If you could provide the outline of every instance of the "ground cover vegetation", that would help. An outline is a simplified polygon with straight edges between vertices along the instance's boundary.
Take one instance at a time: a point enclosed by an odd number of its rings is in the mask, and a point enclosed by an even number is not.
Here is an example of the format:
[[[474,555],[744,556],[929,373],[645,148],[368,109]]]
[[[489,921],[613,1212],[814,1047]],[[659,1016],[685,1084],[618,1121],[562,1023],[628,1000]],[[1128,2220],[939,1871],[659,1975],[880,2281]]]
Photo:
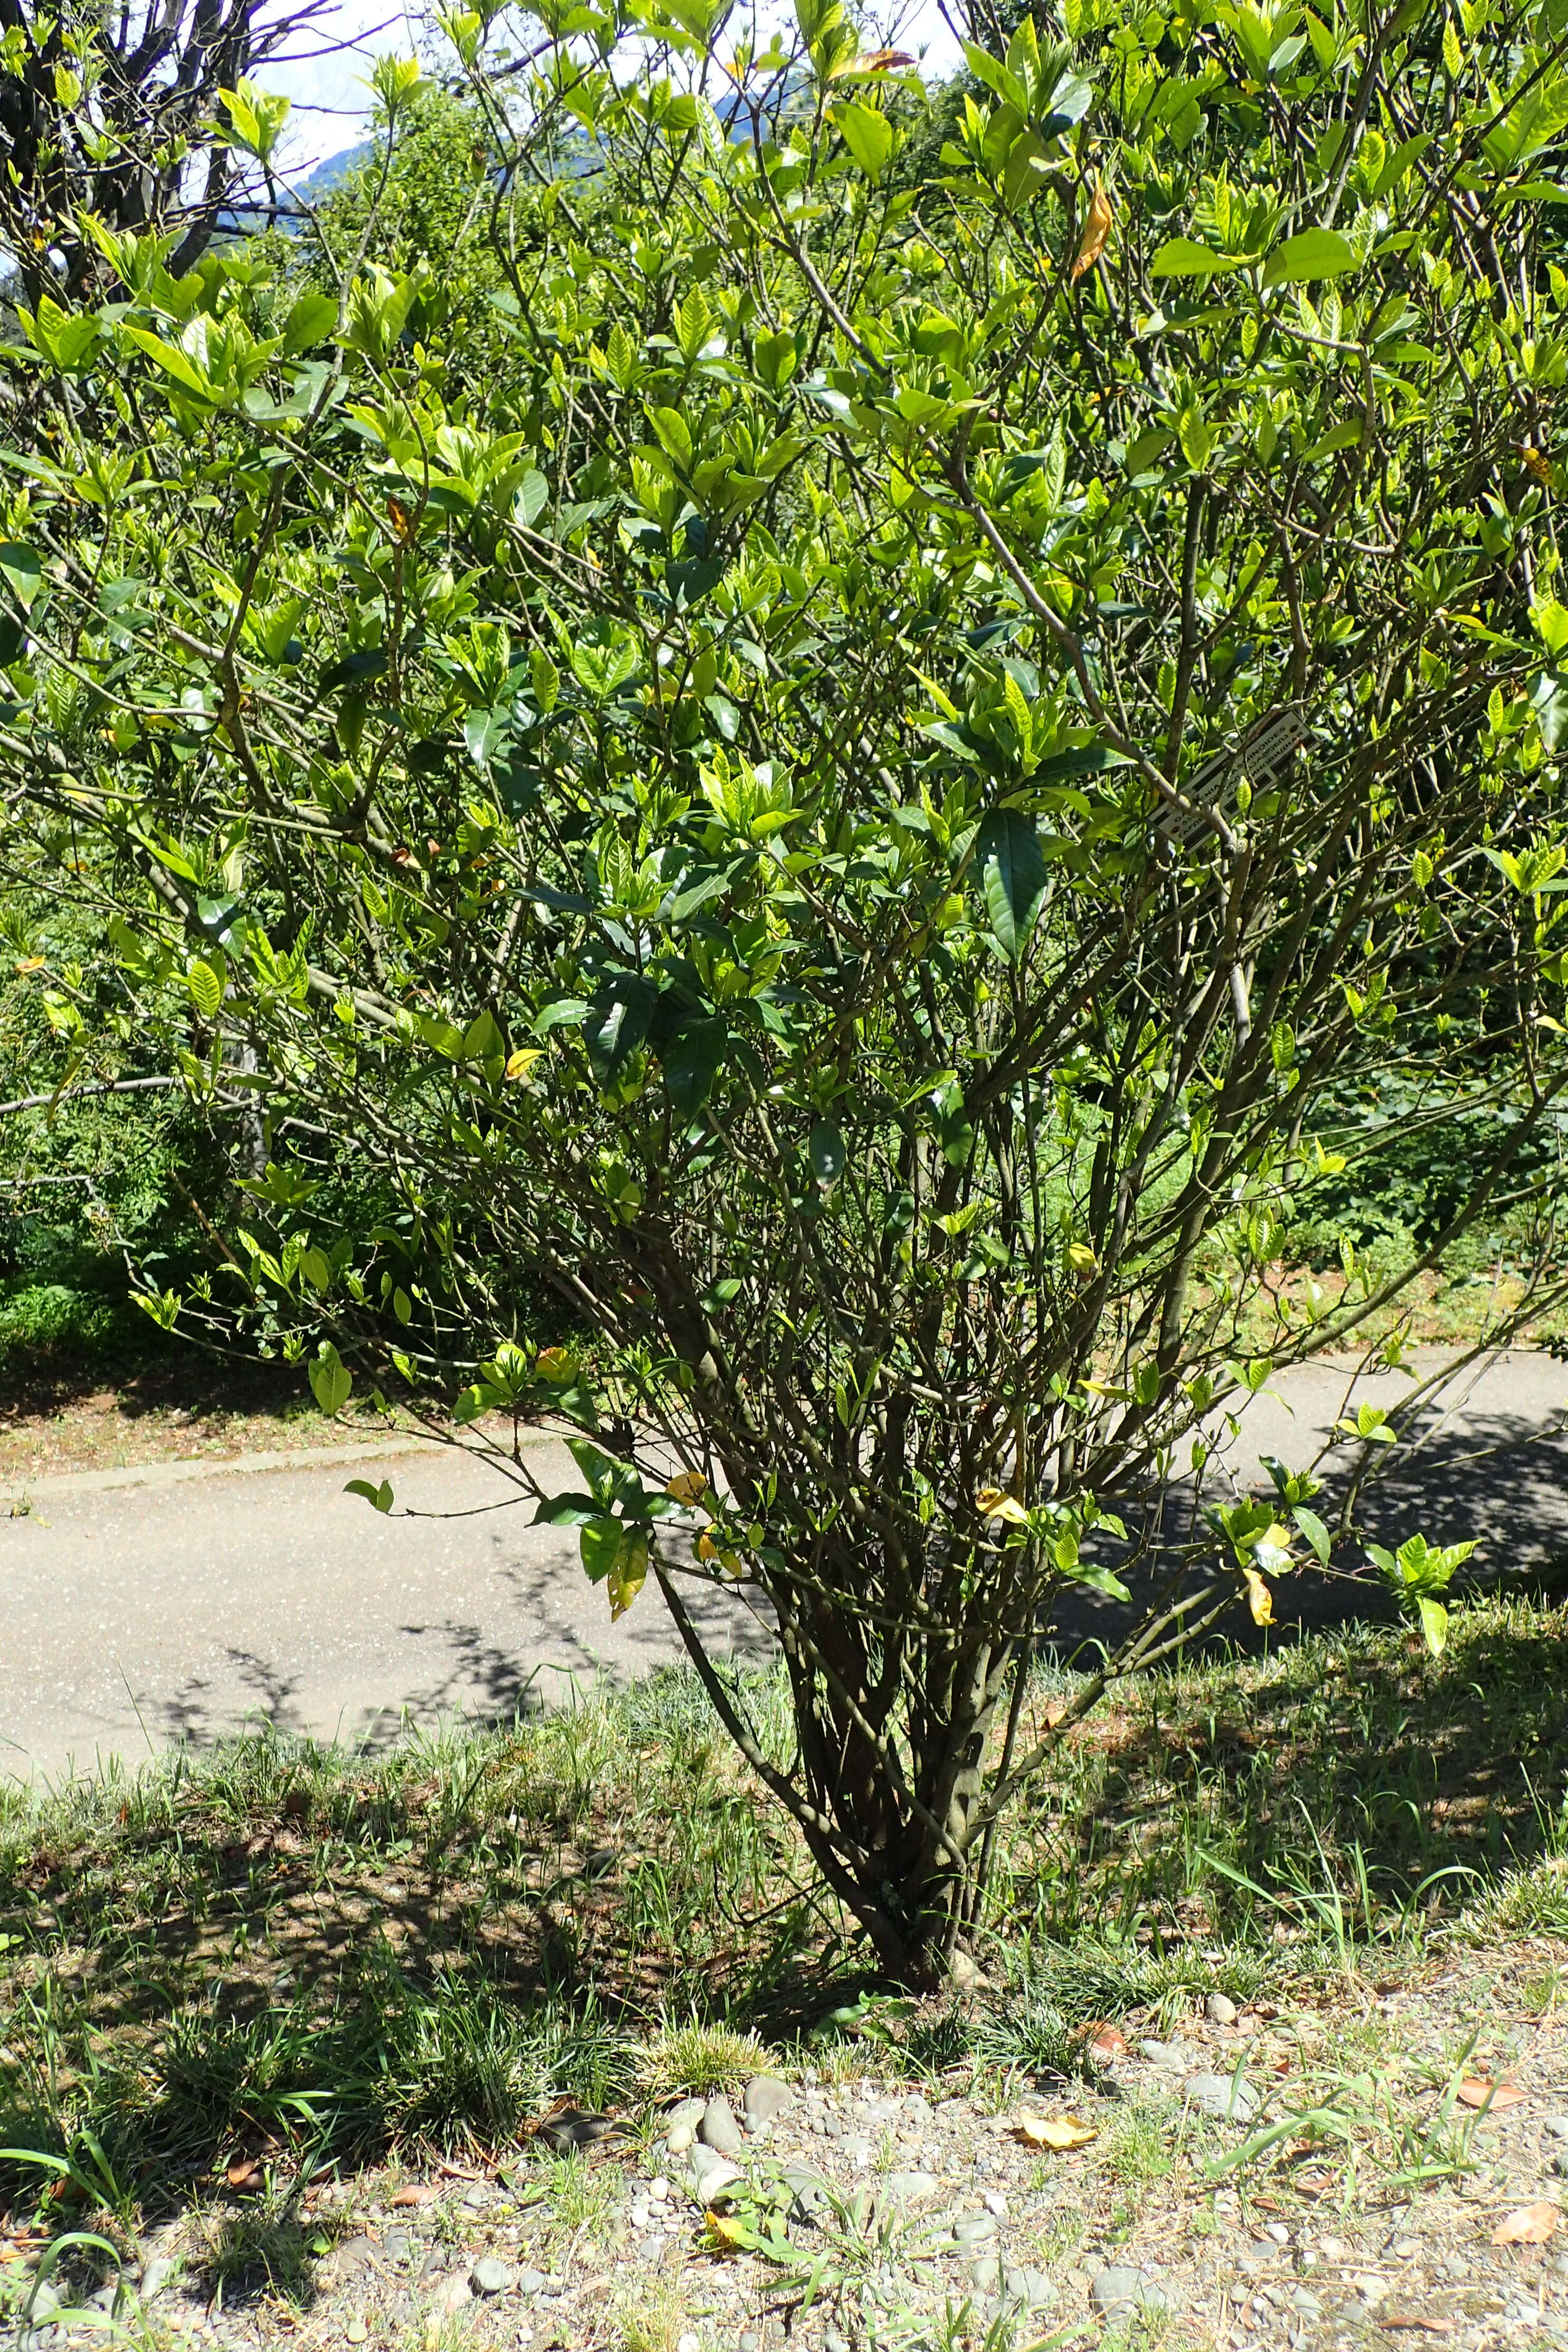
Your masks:
[[[1565,1931],[1560,1822],[1539,1791],[1561,1782],[1568,1726],[1551,1683],[1562,1613],[1492,1601],[1464,1613],[1440,1662],[1395,1630],[1347,1629],[1250,1662],[1228,1653],[1131,1681],[1007,1819],[983,1945],[985,1990],[910,2004],[879,1992],[852,1914],[816,1875],[806,1846],[732,1748],[696,1675],[676,1673],[506,1731],[455,1731],[376,1758],[272,1736],[51,1794],[6,1794],[0,1874],[7,2029],[0,2103],[7,2144],[59,2157],[68,2193],[11,2162],[14,2195],[147,2219],[216,2184],[237,2154],[305,2171],[513,2148],[557,2097],[632,2115],[735,2079],[766,2046],[799,2053],[871,2034],[877,2056],[929,2078],[1094,2074],[1081,2027],[1221,1991],[1239,2001],[1395,1976],[1440,1952]],[[793,1738],[786,1675],[771,1672],[747,1687],[774,1758]],[[1043,1725],[1080,1679],[1048,1666],[1030,1681],[1029,1718]],[[1484,1720],[1466,1702],[1477,1678],[1494,1695]]]
[[[1347,1628],[1262,1660],[1226,1654],[1131,1679],[1008,1819],[973,1986],[917,2001],[891,1998],[856,1963],[864,1943],[783,1811],[767,1804],[692,1673],[674,1673],[530,1724],[405,1744],[382,1758],[273,1737],[45,1795],[8,1794],[0,1821],[0,1967],[7,2019],[0,2099],[6,2180],[13,2238],[26,2253],[57,2243],[59,2284],[82,2293],[176,2221],[202,2297],[308,2309],[360,2202],[384,2202],[386,2179],[505,2178],[552,2273],[590,2243],[610,2255],[621,2164],[653,2171],[671,2101],[735,2087],[759,2070],[907,2083],[985,2116],[1011,2111],[1022,2083],[1094,2119],[1094,2145],[1038,2158],[1040,2260],[1058,2269],[1083,2242],[1124,2245],[1179,2192],[1184,2231],[1215,2232],[1215,2198],[1239,2188],[1255,2215],[1387,2234],[1414,2196],[1491,2179],[1486,2118],[1454,2096],[1460,2079],[1501,2077],[1510,2052],[1476,2047],[1496,2022],[1448,2013],[1433,2047],[1405,2053],[1372,1990],[1451,1982],[1507,1965],[1510,2015],[1548,2017],[1562,1995],[1563,1824],[1539,1792],[1561,1785],[1568,1723],[1551,1672],[1561,1613],[1490,1601],[1465,1613],[1440,1660],[1399,1631]],[[1119,2036],[1178,2035],[1208,1996],[1281,2021],[1252,2071],[1284,2105],[1256,2129],[1215,2128],[1106,2074]],[[803,2243],[872,2281],[900,2251],[848,2212],[822,2242],[791,2224],[771,2261],[782,2287]],[[620,2119],[628,2138],[605,2173],[531,2136],[563,2103]],[[793,1738],[786,1675],[751,1679],[746,1695],[776,1759]],[[1028,1717],[1042,1725],[1080,1680],[1052,1666],[1031,1677]],[[720,2237],[668,2294],[700,2294],[702,2277],[745,2249]]]
[[[1560,603],[1550,412],[1564,367],[1554,172],[1568,90],[1552,9],[1123,20],[1087,4],[969,57],[980,86],[923,177],[903,171],[925,93],[826,0],[809,0],[788,42],[739,52],[717,18],[638,10],[633,26],[587,9],[502,71],[479,15],[444,22],[477,136],[464,219],[495,273],[479,370],[452,330],[460,288],[431,256],[373,264],[374,190],[352,249],[326,226],[294,265],[237,243],[176,274],[171,242],[90,226],[92,283],[23,313],[5,548],[8,856],[17,887],[72,891],[109,952],[48,974],[45,1003],[71,1055],[153,1051],[226,1142],[242,1210],[207,1220],[211,1267],[142,1294],[163,1328],[237,1333],[301,1361],[328,1411],[373,1381],[400,1403],[444,1396],[541,1514],[580,1526],[584,1566],[620,1612],[655,1578],[722,1722],[890,1973],[923,1982],[976,1925],[1008,1803],[1111,1682],[1331,1552],[1310,1479],[1282,1465],[1271,1503],[1233,1503],[1205,1473],[1231,1401],[1289,1364],[1350,1344],[1490,1216],[1534,1216],[1528,1275],[1551,1303],[1561,1040]],[[1037,1741],[1025,1736],[1031,1660],[1064,1593],[1143,1570],[1120,1514],[1173,1474],[1199,1482],[1189,1538],[1161,1553],[1152,1609]],[[737,1581],[779,1628],[794,1736],[778,1752],[689,1628],[689,1577]],[[1443,1185],[1370,1256],[1344,1230],[1337,1285],[1279,1286],[1281,1254],[1433,1137],[1447,1138]],[[494,1413],[575,1421],[581,1490],[544,1496],[488,1429]],[[1415,1531],[1386,1566],[1436,1648],[1456,1559]],[[377,71],[388,143],[431,120],[415,64]],[[230,136],[265,163],[280,125],[243,89],[225,102]],[[573,1328],[537,1347],[536,1287]],[[1390,1433],[1372,1409],[1346,1437],[1371,1450]]]

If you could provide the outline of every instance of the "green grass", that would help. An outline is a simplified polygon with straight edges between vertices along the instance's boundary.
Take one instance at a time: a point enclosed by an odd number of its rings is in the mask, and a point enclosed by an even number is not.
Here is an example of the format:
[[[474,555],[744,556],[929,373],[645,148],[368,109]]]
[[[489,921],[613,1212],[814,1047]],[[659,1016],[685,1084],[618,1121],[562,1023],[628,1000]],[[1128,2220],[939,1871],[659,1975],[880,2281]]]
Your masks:
[[[432,2153],[506,2152],[555,2098],[643,2115],[662,2096],[733,2087],[841,2005],[865,1960],[781,1816],[752,1789],[691,1677],[673,1674],[508,1731],[454,1733],[374,1757],[267,1736],[40,1796],[0,1795],[0,2147],[35,2149],[51,2164],[11,2167],[0,2189],[63,2220],[105,2210],[128,2226],[203,2198],[222,2200],[226,2168],[254,2160],[279,2200],[271,2260],[288,2267],[289,2186],[313,2168]],[[1434,1662],[1396,1630],[1345,1630],[1258,1662],[1219,1657],[1129,1685],[1082,1733],[1011,1822],[983,1950],[986,1987],[963,2001],[863,2004],[858,2035],[810,2044],[813,2061],[988,2088],[1079,2067],[1086,2022],[1136,2015],[1155,2030],[1216,1988],[1239,2000],[1406,1960],[1434,1937],[1568,1931],[1568,1838],[1554,1802],[1568,1759],[1563,1613],[1492,1601],[1456,1614],[1449,1651]],[[1166,2155],[1133,2115],[1115,2160],[1131,2195],[1157,2178]],[[748,1696],[781,1748],[788,1734],[780,1689],[764,1679]],[[1321,2061],[1347,2081],[1374,2059],[1345,2046]],[[1043,1671],[1031,1701],[1043,1713],[1065,1678]],[[1553,1972],[1531,1995],[1542,2010],[1561,1996]],[[255,2264],[248,2242],[223,2258]]]

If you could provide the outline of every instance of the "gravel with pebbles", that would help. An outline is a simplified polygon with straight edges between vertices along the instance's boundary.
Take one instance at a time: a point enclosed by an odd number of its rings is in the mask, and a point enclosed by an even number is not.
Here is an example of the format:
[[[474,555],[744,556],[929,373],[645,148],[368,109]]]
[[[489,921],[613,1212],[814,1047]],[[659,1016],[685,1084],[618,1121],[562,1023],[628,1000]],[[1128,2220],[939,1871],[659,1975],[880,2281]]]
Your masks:
[[[1479,1965],[1461,1982],[1371,1999],[1340,1990],[1314,2009],[1243,2011],[1220,1992],[1116,2055],[1084,2084],[1017,2077],[1000,2114],[963,2093],[804,2068],[667,2107],[647,2144],[603,2145],[579,2174],[576,2210],[557,2212],[547,2169],[526,2154],[493,2179],[366,2178],[327,2185],[300,2208],[294,2301],[261,2284],[217,2302],[196,2222],[172,2223],[143,2245],[121,2292],[96,2291],[93,2332],[19,2263],[0,2271],[0,2325],[22,2352],[100,2343],[105,2317],[147,2328],[153,2347],[268,2352],[364,2344],[386,2351],[608,2352],[654,2338],[700,2352],[858,2352],[893,2328],[967,2306],[970,2339],[1022,2347],[1064,2330],[1218,2352],[1378,2352],[1429,2342],[1440,2352],[1568,2352],[1568,2221],[1543,2243],[1495,2247],[1490,2235],[1504,2211],[1558,2200],[1568,2132],[1564,2042],[1554,2013],[1509,2025],[1505,1968],[1481,2004]],[[1302,2140],[1261,2153],[1245,2200],[1229,2173],[1205,2170],[1285,2112],[1324,2097],[1333,2036],[1351,2026],[1416,2126],[1431,2126],[1468,2031],[1479,2033],[1463,2062],[1486,2079],[1516,2084],[1523,2097],[1474,2119],[1448,2095],[1449,2139],[1468,2132],[1466,2168],[1411,2200],[1368,2143],[1357,2196],[1341,2219],[1338,2175]],[[823,2272],[812,2305],[753,2242],[773,2227]],[[1095,2128],[1085,2147],[1055,2150],[1028,2135],[1075,2114]]]

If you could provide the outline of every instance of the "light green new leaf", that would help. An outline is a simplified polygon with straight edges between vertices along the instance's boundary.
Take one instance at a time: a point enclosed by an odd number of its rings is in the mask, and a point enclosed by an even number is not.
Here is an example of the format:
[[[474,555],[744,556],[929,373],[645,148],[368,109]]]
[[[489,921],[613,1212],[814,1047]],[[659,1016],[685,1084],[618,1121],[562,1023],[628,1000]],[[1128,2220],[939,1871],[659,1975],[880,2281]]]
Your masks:
[[[1346,238],[1336,231],[1314,228],[1291,236],[1270,256],[1264,271],[1263,283],[1266,288],[1284,283],[1302,283],[1340,275],[1357,267],[1357,256]]]
[[[1186,276],[1224,274],[1239,267],[1237,257],[1217,253],[1190,238],[1178,236],[1168,240],[1159,247],[1150,264],[1151,276]]]
[[[1417,1606],[1423,1634],[1426,1646],[1433,1655],[1441,1655],[1446,1644],[1447,1635],[1448,1615],[1447,1608],[1440,1601],[1426,1596],[1418,1598]]]
[[[893,128],[886,117],[876,109],[850,100],[833,109],[833,120],[857,164],[873,180],[879,179],[891,154],[894,142]]]
[[[324,1340],[309,1366],[309,1378],[313,1395],[321,1412],[334,1418],[347,1402],[352,1391],[352,1374],[342,1363],[335,1344]]]

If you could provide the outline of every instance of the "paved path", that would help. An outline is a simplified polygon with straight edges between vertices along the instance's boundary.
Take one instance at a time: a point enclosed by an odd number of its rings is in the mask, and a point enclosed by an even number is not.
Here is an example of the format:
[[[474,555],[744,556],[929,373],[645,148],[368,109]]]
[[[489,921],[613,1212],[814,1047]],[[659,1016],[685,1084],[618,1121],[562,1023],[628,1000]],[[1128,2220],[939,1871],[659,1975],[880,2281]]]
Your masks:
[[[325,1736],[383,1740],[408,1718],[426,1723],[463,1712],[495,1717],[562,1695],[599,1670],[625,1675],[680,1654],[676,1633],[653,1589],[612,1629],[605,1597],[582,1576],[574,1531],[531,1528],[528,1507],[498,1508],[495,1474],[458,1455],[426,1450],[391,1460],[265,1456],[245,1467],[191,1464],[41,1480],[29,1491],[34,1515],[0,1522],[0,1772],[54,1774],[113,1755],[133,1762],[176,1739],[206,1740],[256,1719]],[[1466,1370],[1410,1444],[1391,1452],[1363,1512],[1376,1533],[1396,1540],[1417,1527],[1436,1541],[1479,1535],[1489,1573],[1551,1581],[1568,1560],[1568,1366],[1523,1351]],[[1264,1452],[1303,1462],[1338,1417],[1347,1374],[1324,1368],[1289,1376],[1248,1408],[1243,1484]],[[763,1657],[767,1640],[740,1604],[712,1598],[705,1622],[721,1651]],[[342,1489],[349,1475],[392,1476],[399,1502],[442,1517],[382,1517]],[[1281,1623],[1322,1614],[1304,1578],[1276,1594]],[[542,1478],[576,1483],[564,1449],[542,1441],[532,1454]],[[1386,1374],[1360,1391],[1392,1404],[1411,1383]],[[1423,1373],[1441,1360],[1425,1350],[1415,1360]],[[1079,1632],[1112,1631],[1091,1616]]]
[[[174,1740],[205,1740],[256,1720],[322,1736],[383,1741],[407,1718],[426,1724],[461,1713],[504,1717],[519,1707],[562,1697],[602,1669],[624,1676],[680,1654],[679,1640],[653,1585],[614,1628],[604,1590],[589,1586],[579,1563],[575,1530],[531,1527],[530,1505],[494,1508],[501,1486],[492,1469],[431,1447],[380,1460],[358,1447],[346,1455],[261,1456],[266,1467],[185,1464],[37,1481],[28,1491],[32,1515],[0,1522],[0,1772],[53,1775],[115,1755],[133,1763]],[[765,1653],[766,1641],[741,1606],[705,1595],[704,1621],[721,1652]],[[445,1517],[382,1517],[343,1487],[352,1475],[392,1478],[398,1504]],[[561,1488],[581,1482],[563,1447],[542,1442],[530,1452],[539,1475]]]

